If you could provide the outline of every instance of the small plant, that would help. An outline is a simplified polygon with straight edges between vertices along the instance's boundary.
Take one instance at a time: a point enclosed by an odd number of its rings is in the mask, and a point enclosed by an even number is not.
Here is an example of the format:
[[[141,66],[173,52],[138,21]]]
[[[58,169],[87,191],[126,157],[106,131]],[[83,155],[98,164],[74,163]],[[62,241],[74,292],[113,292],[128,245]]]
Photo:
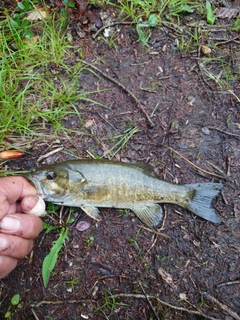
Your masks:
[[[116,39],[116,35],[118,32],[117,30],[109,37],[100,36],[96,39],[101,40],[102,40],[110,47],[114,47],[116,51],[118,48],[117,49]]]
[[[203,294],[201,294],[200,303],[200,307],[205,306],[205,307],[210,308],[210,306],[206,304],[204,298]]]
[[[134,237],[132,238],[128,238],[128,241],[133,244],[134,248],[137,250],[140,257],[142,256],[141,249],[137,241],[141,231],[141,228],[139,228],[136,233]]]
[[[24,17],[26,13],[33,9],[34,9],[34,4],[38,1],[34,1],[24,0],[25,1],[21,1],[17,2],[17,8],[14,13],[11,17],[7,15],[8,22],[8,26],[12,34],[15,38],[16,40],[16,37],[28,38],[32,38],[33,34],[31,30],[31,21],[30,21]]]
[[[64,6],[65,7],[61,8],[61,13],[65,20],[67,20],[69,16],[69,8],[74,8],[75,5],[73,1],[65,0],[63,0],[61,1]]]
[[[18,309],[22,308],[22,303],[20,301],[20,296],[19,294],[15,294],[12,298],[11,300],[11,304],[10,309],[12,309],[15,307],[20,308]],[[5,318],[7,319],[11,319],[12,313],[12,312],[13,311],[9,310],[5,313]]]
[[[87,236],[84,240],[87,244],[88,248],[89,247],[94,243],[94,237],[92,236],[88,237]]]
[[[72,291],[74,287],[79,284],[79,282],[80,278],[73,278],[73,279],[65,281],[64,280],[64,284],[69,285]]]
[[[117,210],[119,213],[118,217],[123,217],[128,215],[130,210],[128,209],[119,209]]]
[[[239,31],[240,29],[240,16],[238,16],[235,21],[234,25],[232,29],[234,31]]]
[[[127,306],[129,305],[121,302],[116,302],[115,298],[107,289],[104,293],[104,301],[105,301],[103,305],[95,311],[101,310],[105,308],[109,309],[109,310],[111,313],[112,314],[117,307],[122,306]]]
[[[157,255],[157,257],[156,255],[157,259],[160,263],[161,266],[162,264],[165,260],[169,258],[168,256],[162,257],[161,259],[161,257]]]
[[[150,38],[152,33],[151,28],[156,26],[158,22],[158,18],[156,14],[150,14],[148,19],[148,23],[137,23],[136,28],[136,29],[138,33],[139,39],[141,42],[143,46],[148,46],[147,41],[148,43],[149,38]],[[147,28],[147,32],[146,30],[144,33],[143,28]]]

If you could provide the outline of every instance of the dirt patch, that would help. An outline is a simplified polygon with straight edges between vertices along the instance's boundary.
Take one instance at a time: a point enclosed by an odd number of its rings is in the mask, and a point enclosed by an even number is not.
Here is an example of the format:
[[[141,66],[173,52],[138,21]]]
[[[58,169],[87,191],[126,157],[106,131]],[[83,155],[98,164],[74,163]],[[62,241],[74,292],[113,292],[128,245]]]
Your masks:
[[[79,75],[79,90],[98,91],[91,97],[106,107],[90,102],[80,101],[75,105],[81,115],[82,122],[76,115],[62,120],[65,126],[83,132],[81,140],[73,134],[68,138],[60,133],[60,142],[48,143],[37,146],[21,161],[10,161],[10,169],[32,169],[36,158],[59,145],[83,158],[95,155],[111,158],[124,141],[116,145],[133,128],[137,129],[126,144],[112,159],[132,162],[141,161],[152,164],[159,177],[168,181],[184,184],[199,181],[223,182],[224,188],[215,205],[221,224],[217,225],[204,221],[190,213],[172,205],[165,205],[166,218],[162,231],[168,238],[146,230],[132,212],[125,214],[114,209],[100,209],[103,220],[97,224],[83,213],[80,218],[90,223],[91,227],[83,232],[78,232],[73,224],[69,229],[69,238],[59,258],[47,288],[43,288],[41,273],[42,262],[57,236],[57,232],[43,233],[38,238],[32,255],[21,261],[17,269],[1,282],[1,318],[9,308],[13,314],[12,319],[83,319],[240,319],[239,268],[240,234],[239,230],[240,212],[240,170],[240,149],[239,138],[240,118],[238,97],[240,93],[237,75],[228,80],[226,72],[228,66],[235,73],[232,52],[238,52],[239,40],[227,41],[237,35],[228,33],[222,44],[216,47],[212,54],[214,61],[208,60],[200,55],[198,46],[188,53],[179,51],[177,47],[177,34],[167,27],[154,28],[149,48],[144,48],[136,39],[135,27],[119,24],[113,48],[102,39],[94,40],[90,37],[81,39],[73,32],[76,51],[72,50],[71,66],[79,61],[78,47],[86,53],[85,60],[101,70],[107,77],[87,66],[85,71]],[[41,161],[39,165],[74,158],[62,151]],[[11,297],[17,293],[21,295],[22,308],[10,308]],[[216,29],[208,36],[208,41],[219,42],[224,32]],[[129,92],[135,95],[142,104],[136,103]],[[68,212],[64,210],[63,221],[67,220]],[[111,78],[122,84],[127,90],[113,82]],[[183,156],[173,152],[164,146],[169,146]],[[196,165],[209,173],[198,170]],[[152,120],[150,124],[145,114]],[[75,215],[81,213],[80,208]],[[46,221],[51,221],[47,216]]]

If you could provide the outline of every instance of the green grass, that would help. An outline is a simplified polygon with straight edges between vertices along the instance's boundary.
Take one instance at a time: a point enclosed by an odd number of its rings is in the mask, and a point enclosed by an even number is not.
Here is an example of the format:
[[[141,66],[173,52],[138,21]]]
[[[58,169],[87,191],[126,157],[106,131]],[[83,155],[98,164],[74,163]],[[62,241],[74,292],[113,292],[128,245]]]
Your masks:
[[[101,310],[102,311],[104,315],[106,315],[104,311],[105,310],[111,313],[109,314],[111,315],[113,314],[115,309],[121,307],[126,307],[129,305],[121,302],[117,302],[114,296],[110,291],[106,290],[105,290],[103,298],[104,299],[104,303],[101,307],[96,309],[95,312],[96,313]]]
[[[62,20],[56,21],[55,17],[42,21],[35,26],[40,34],[36,42],[33,41],[26,43],[26,38],[22,34],[21,29],[14,26],[10,17],[6,15],[6,21],[1,25],[0,47],[1,53],[0,58],[1,62],[0,73],[0,101],[1,107],[0,130],[0,142],[6,134],[16,133],[22,135],[36,135],[45,130],[46,126],[50,125],[56,135],[59,131],[66,130],[63,126],[63,120],[72,115],[77,115],[81,122],[81,114],[75,106],[76,101],[80,104],[83,100],[93,101],[88,97],[92,92],[79,91],[79,73],[86,68],[80,61],[72,67],[69,63],[71,60],[71,48],[65,34],[65,29],[66,21]]]
[[[115,7],[119,13],[117,18],[120,20],[129,20],[136,25],[136,29],[139,37],[138,41],[140,41],[143,46],[148,46],[148,42],[150,38],[152,33],[152,29],[163,22],[173,26],[174,28],[180,26],[180,18],[185,14],[190,14],[194,12],[198,12],[200,14],[206,14],[205,9],[205,1],[187,0],[130,0],[132,1],[124,0],[120,0],[114,3],[110,1],[106,0],[91,0],[90,2],[101,7],[105,7],[106,5]],[[108,42],[112,45],[112,41]]]
[[[104,153],[104,156],[108,156],[111,159],[115,157],[128,143],[130,141],[134,134],[135,134],[140,131],[139,130],[136,124],[132,123],[130,123],[130,124],[126,130],[123,133],[112,137],[111,140],[114,141],[114,144],[109,150]],[[102,140],[106,140],[105,138]]]
[[[32,136],[45,132],[47,126],[54,135],[67,130],[63,125],[64,119],[74,115],[78,117],[82,128],[81,132],[69,131],[81,134],[89,134],[84,126],[81,113],[76,106],[83,101],[91,101],[90,96],[93,92],[85,92],[80,90],[79,75],[86,67],[80,61],[71,67],[70,60],[76,61],[75,56],[70,56],[78,50],[79,56],[82,56],[81,49],[72,48],[66,33],[66,27],[68,23],[67,7],[74,5],[71,1],[65,1],[65,8],[57,18],[53,15],[48,18],[34,23],[25,19],[25,14],[31,10],[39,1],[24,0],[18,3],[18,7],[13,13],[5,12],[5,20],[0,22],[0,84],[0,104],[1,108],[0,127],[0,141],[8,134],[16,134]],[[140,42],[147,47],[153,28],[163,22],[171,26],[177,31],[180,26],[181,19],[184,14],[198,13],[204,20],[210,19],[209,15],[214,14],[214,8],[206,8],[206,1],[186,0],[121,0],[114,2],[107,0],[94,0],[90,2],[101,7],[111,6],[115,8],[119,19],[127,19],[135,23]],[[199,34],[197,22],[196,27],[192,29],[184,26],[176,40],[179,50],[189,51],[199,46],[203,37],[207,37],[207,32]],[[108,156],[114,157],[128,142],[138,130],[136,126],[132,127],[121,135],[112,138],[116,142],[108,152]],[[231,71],[229,65],[223,65],[223,77],[219,79],[204,69],[207,77],[216,82],[220,89],[227,88],[232,79]],[[115,41],[117,34],[113,34],[109,39],[105,39],[109,45],[117,48]],[[237,18],[234,27],[237,31],[239,18]]]

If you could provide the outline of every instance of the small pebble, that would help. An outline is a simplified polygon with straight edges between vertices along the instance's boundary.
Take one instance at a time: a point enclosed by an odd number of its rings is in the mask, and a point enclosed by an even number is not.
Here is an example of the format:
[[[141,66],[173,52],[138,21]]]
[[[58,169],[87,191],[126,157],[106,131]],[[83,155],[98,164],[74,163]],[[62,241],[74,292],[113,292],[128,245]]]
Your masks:
[[[210,135],[210,131],[207,127],[203,127],[202,129],[202,133],[206,135]]]

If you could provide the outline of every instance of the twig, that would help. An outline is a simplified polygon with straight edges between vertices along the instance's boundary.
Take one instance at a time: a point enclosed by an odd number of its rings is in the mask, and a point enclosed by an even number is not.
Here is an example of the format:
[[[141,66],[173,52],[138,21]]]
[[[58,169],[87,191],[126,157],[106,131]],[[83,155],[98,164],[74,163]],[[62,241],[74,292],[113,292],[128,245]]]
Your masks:
[[[222,179],[227,179],[224,177],[210,172],[201,168],[193,163],[178,152],[172,148],[166,145],[162,145],[178,155],[179,156],[191,165],[197,169],[209,175]]]
[[[210,127],[208,127],[208,129],[215,130],[230,136],[234,137],[239,140],[240,140],[240,135],[234,134],[235,133],[230,133],[226,131],[222,130],[218,128]]]
[[[105,25],[98,30],[92,37],[94,40],[99,34],[100,33],[104,30],[104,29],[115,26],[116,25],[122,24],[123,25],[130,25],[137,24],[136,22],[122,21],[118,21],[120,22],[115,21],[115,22],[110,23],[106,25]]]
[[[39,320],[39,318],[36,314],[34,310],[31,308],[31,310],[34,316],[35,320]]]
[[[89,299],[80,299],[76,300],[65,300],[49,301],[44,300],[42,301],[30,304],[31,307],[39,307],[43,305],[56,305],[67,304],[65,305],[70,304],[75,304],[82,303],[87,301],[91,302],[93,300]]]
[[[212,301],[212,302],[216,304],[224,311],[225,311],[233,317],[234,319],[239,320],[240,320],[240,316],[232,310],[226,305],[219,302],[217,299],[206,292],[201,293],[207,298]]]
[[[148,299],[152,299],[156,300],[161,304],[170,308],[180,311],[186,312],[190,314],[193,314],[202,316],[210,320],[218,320],[218,319],[208,316],[202,312],[200,311],[191,310],[181,307],[176,306],[166,302],[155,296],[150,295],[134,294],[127,294],[121,293],[119,294],[113,295],[114,298],[121,298],[119,297],[126,298]]]
[[[239,102],[240,102],[240,98],[232,91],[234,90],[228,90],[228,92],[234,96],[237,100]]]
[[[39,157],[37,161],[38,162],[39,162],[44,159],[64,149],[62,148],[64,147],[60,147],[56,149],[51,151],[46,154]]]
[[[235,280],[237,281],[232,281],[221,283],[217,285],[216,286],[216,287],[220,287],[229,285],[240,284],[240,280]]]
[[[153,234],[161,236],[167,239],[171,239],[171,237],[169,235],[158,232],[159,229],[155,230],[144,226],[142,225],[141,224],[141,228],[150,232],[155,233]]]
[[[129,94],[136,103],[145,116],[147,120],[152,127],[154,127],[154,124],[147,113],[145,109],[144,103],[143,103],[129,90],[121,83],[110,76],[109,76],[104,72],[100,69],[92,64],[84,60],[81,60],[83,64],[90,66],[93,69],[115,84],[122,88],[123,90]]]
[[[216,46],[225,44],[233,41],[239,38],[240,36],[240,35],[237,36],[231,39],[224,41],[213,44]]]
[[[151,301],[145,291],[141,283],[139,281],[139,285],[140,285],[143,292],[147,300],[155,315],[157,319],[157,320],[161,320],[160,319],[157,314],[155,309],[152,304]]]

